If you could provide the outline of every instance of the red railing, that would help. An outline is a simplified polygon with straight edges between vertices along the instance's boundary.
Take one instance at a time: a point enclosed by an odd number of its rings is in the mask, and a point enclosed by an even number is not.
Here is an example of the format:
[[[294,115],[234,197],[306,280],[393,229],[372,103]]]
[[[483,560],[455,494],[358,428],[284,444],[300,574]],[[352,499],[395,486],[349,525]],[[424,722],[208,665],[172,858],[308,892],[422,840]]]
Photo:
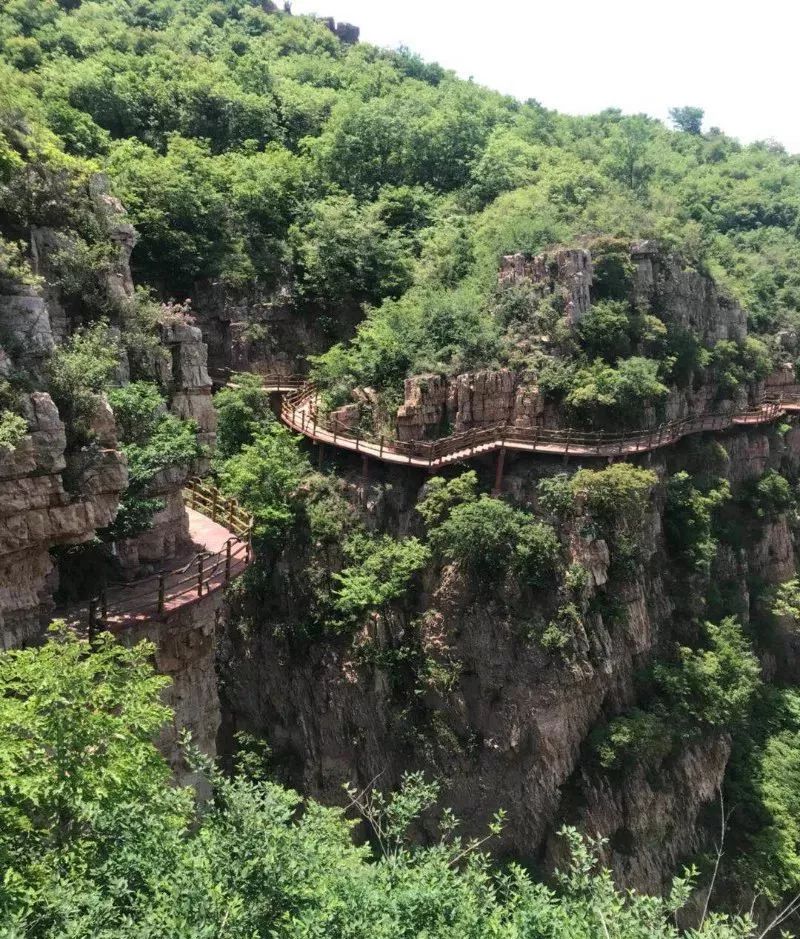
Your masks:
[[[109,586],[91,600],[85,613],[90,635],[100,626],[115,629],[136,621],[168,619],[175,612],[225,586],[252,562],[252,517],[232,499],[224,497],[216,487],[201,480],[191,480],[183,490],[184,502],[190,507],[227,528],[231,535],[216,552],[200,551],[180,568],[162,572],[128,583]]]
[[[319,410],[317,389],[308,381],[283,398],[280,417],[290,427],[317,442],[327,443],[385,461],[428,467],[438,467],[496,449],[505,448],[525,451],[580,456],[615,457],[650,451],[673,443],[687,435],[707,431],[723,431],[735,426],[773,422],[794,402],[800,403],[800,393],[770,398],[765,396],[757,406],[737,411],[704,415],[665,423],[655,428],[621,433],[545,427],[520,428],[505,424],[471,429],[432,441],[402,441],[363,432],[343,425]]]

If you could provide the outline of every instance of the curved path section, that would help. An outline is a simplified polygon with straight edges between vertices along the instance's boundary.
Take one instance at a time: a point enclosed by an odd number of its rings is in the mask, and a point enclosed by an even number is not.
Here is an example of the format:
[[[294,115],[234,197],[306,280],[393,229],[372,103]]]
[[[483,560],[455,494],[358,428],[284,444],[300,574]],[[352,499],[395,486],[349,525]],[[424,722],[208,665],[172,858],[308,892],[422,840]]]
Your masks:
[[[363,434],[343,427],[319,410],[319,393],[312,383],[299,384],[298,380],[264,376],[265,390],[284,394],[281,406],[281,419],[286,425],[317,443],[328,444],[388,463],[408,465],[429,469],[442,467],[497,450],[507,450],[577,457],[622,458],[668,446],[688,435],[703,432],[721,432],[735,427],[768,424],[793,411],[800,411],[800,390],[766,398],[756,407],[734,412],[713,414],[666,423],[657,428],[620,434],[540,427],[524,428],[502,425],[474,429],[435,440],[406,442]]]
[[[90,635],[97,628],[118,629],[145,621],[166,621],[177,612],[223,588],[248,567],[253,557],[251,542],[252,518],[233,500],[224,498],[217,488],[201,480],[191,480],[183,491],[189,523],[189,537],[195,552],[173,561],[169,568],[141,580],[108,587],[74,618],[88,623]]]

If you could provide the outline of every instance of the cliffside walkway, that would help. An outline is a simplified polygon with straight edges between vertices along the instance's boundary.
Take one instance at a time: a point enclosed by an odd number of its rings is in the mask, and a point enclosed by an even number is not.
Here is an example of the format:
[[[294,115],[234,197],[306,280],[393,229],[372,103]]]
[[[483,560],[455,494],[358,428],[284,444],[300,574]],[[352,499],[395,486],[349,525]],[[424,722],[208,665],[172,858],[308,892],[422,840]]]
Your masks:
[[[342,425],[319,411],[319,394],[313,383],[294,378],[265,375],[263,379],[265,390],[283,395],[280,414],[286,425],[316,443],[327,444],[387,463],[434,469],[460,462],[495,451],[511,450],[568,457],[623,458],[668,446],[689,435],[702,432],[720,432],[741,426],[754,426],[772,423],[791,412],[800,412],[800,389],[793,385],[791,392],[778,390],[766,396],[757,406],[743,410],[707,415],[665,423],[656,428],[619,434],[544,427],[520,428],[505,424],[473,429],[431,441],[402,441],[362,433]]]
[[[174,560],[167,569],[131,583],[110,586],[99,593],[78,618],[88,624],[90,636],[98,628],[117,630],[138,622],[165,621],[179,611],[223,588],[248,567],[253,558],[251,541],[252,517],[233,500],[223,497],[217,488],[202,480],[191,480],[182,492],[189,520],[189,536],[193,546],[201,549],[190,556]]]

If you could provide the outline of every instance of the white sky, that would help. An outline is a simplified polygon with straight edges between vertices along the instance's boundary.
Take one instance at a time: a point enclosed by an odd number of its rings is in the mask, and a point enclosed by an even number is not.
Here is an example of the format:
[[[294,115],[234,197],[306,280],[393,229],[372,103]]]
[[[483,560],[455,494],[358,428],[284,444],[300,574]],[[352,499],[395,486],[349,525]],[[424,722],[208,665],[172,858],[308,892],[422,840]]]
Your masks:
[[[665,120],[670,106],[691,105],[705,108],[705,128],[716,125],[745,142],[769,138],[780,140],[791,152],[800,152],[800,123],[797,98],[800,51],[800,3],[796,0],[498,0],[487,3],[470,0],[292,0],[294,13],[317,13],[360,26],[362,40],[393,49],[402,43],[423,57],[492,88],[525,99],[531,97],[558,111],[580,114],[617,106],[627,113],[644,112]]]

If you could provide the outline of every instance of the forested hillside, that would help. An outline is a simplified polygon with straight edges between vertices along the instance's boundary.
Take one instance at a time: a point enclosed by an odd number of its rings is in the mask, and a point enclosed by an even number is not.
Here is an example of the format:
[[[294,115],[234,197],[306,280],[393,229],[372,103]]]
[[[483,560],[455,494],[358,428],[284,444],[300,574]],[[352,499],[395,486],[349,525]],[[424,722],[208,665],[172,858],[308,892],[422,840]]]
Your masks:
[[[223,711],[220,748],[227,774],[193,754],[204,803],[171,781],[152,739],[172,717],[149,661],[154,648],[80,639],[64,627],[47,643],[0,657],[0,936],[479,937],[758,939],[800,887],[800,735],[797,544],[800,533],[800,435],[795,416],[777,409],[800,375],[800,160],[773,141],[744,145],[703,123],[697,107],[676,107],[671,128],[642,114],[570,117],[484,89],[406,51],[361,44],[353,26],[298,16],[265,0],[4,0],[0,5],[0,488],[8,510],[34,519],[12,526],[0,504],[0,624],[8,646],[37,642],[54,599],[87,602],[98,583],[171,560],[186,517],[179,491],[189,472],[211,473],[221,493],[252,513],[255,559],[212,624],[206,663]],[[309,448],[278,421],[260,379],[242,374],[211,398],[205,343],[216,366],[312,375],[315,408],[353,434],[419,444],[493,424],[581,433],[656,432],[664,423],[726,416],[725,433],[696,435],[618,462],[527,456],[461,465],[438,476]],[[44,478],[67,507],[99,500],[104,510],[73,524],[35,514],[53,503]],[[14,552],[35,541],[37,594],[15,589],[30,573]],[[49,431],[50,463],[26,457]],[[200,711],[209,703],[187,694],[181,706]],[[621,892],[635,884],[667,899]]]

